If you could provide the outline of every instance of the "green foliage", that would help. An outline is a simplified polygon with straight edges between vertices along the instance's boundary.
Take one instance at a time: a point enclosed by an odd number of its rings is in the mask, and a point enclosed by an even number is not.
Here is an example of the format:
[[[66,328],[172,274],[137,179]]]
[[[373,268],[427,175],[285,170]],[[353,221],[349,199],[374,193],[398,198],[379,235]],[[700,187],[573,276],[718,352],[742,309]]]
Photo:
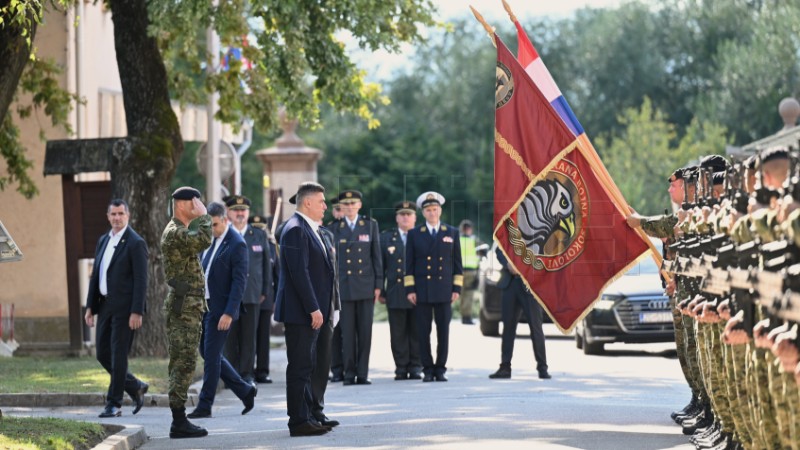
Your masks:
[[[52,418],[2,417],[0,421],[0,448],[54,450],[67,450],[93,448],[103,440],[107,434],[102,425],[95,423],[81,422]]]
[[[725,128],[716,124],[702,122],[695,119],[687,128],[683,137],[679,138],[676,125],[668,122],[664,113],[654,108],[649,98],[645,97],[640,109],[631,108],[624,111],[616,120],[624,127],[623,131],[615,135],[602,137],[596,140],[597,147],[603,149],[602,158],[612,177],[632,207],[639,213],[650,215],[663,213],[664,209],[669,203],[667,178],[677,168],[686,166],[689,162],[707,154],[722,154],[727,138]]]
[[[7,174],[0,176],[0,191],[15,183],[18,183],[17,191],[28,199],[38,194],[38,189],[33,181],[28,174],[28,170],[33,166],[33,162],[25,157],[25,149],[19,141],[19,128],[14,124],[10,115],[6,115],[5,119],[0,127],[0,155],[5,161],[7,168]]]

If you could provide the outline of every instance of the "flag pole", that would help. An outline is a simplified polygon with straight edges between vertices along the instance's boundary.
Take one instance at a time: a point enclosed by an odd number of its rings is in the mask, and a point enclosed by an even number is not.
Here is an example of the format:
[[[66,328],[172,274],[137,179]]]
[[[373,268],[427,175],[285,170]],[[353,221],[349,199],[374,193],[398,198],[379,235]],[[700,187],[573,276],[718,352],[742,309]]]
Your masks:
[[[495,29],[488,24],[484,18],[475,8],[470,5],[469,7],[473,13],[476,19],[482,24],[488,35],[492,41],[494,47],[497,47],[494,36],[495,34]]]
[[[517,19],[506,0],[502,0],[502,1],[504,8],[508,14],[511,21],[515,23],[517,22]]]

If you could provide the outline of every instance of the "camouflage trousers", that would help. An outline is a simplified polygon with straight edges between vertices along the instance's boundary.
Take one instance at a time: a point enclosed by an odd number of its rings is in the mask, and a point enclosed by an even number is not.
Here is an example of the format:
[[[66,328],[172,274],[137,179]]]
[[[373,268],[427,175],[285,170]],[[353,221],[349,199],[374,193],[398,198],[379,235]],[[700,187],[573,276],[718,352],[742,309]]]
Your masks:
[[[670,297],[670,304],[673,321],[676,346],[676,350],[680,365],[685,378],[695,396],[699,395],[693,382],[692,382],[690,369],[687,362],[686,354],[685,331],[682,318],[683,317],[680,311],[676,306],[676,299],[681,297],[677,294]]]
[[[789,399],[784,388],[783,377],[781,368],[777,359],[769,350],[764,353],[764,359],[767,370],[768,378],[768,386],[775,414],[775,419],[782,448],[787,449],[792,449],[797,447],[793,445],[791,429],[793,428]]]
[[[726,358],[725,363],[725,368],[727,376],[728,396],[738,439],[746,449],[761,448],[756,438],[757,427],[751,416],[751,406],[748,399],[746,361],[747,349],[745,345],[725,345]]]
[[[749,355],[750,365],[750,373],[748,379],[749,383],[747,388],[753,407],[753,415],[758,427],[763,448],[772,449],[778,449],[782,448],[773,402],[769,387],[769,375],[766,361],[768,350],[758,348],[751,342]]]
[[[715,416],[722,426],[723,431],[730,433],[735,431],[727,394],[726,378],[723,373],[723,356],[720,337],[719,324],[696,323],[698,348],[698,358],[701,368],[705,385]]]
[[[165,305],[167,309],[166,327],[167,331],[169,357],[168,372],[169,372],[168,393],[170,408],[183,408],[188,398],[188,390],[193,380],[197,359],[199,345],[202,333],[202,322],[203,312],[194,308],[189,308],[185,306],[180,314],[174,314],[169,310],[169,298]]]
[[[689,374],[690,385],[692,389],[701,399],[704,403],[708,401],[708,396],[706,391],[698,361],[696,329],[696,324],[693,318],[686,316],[682,316],[684,334],[686,363]]]

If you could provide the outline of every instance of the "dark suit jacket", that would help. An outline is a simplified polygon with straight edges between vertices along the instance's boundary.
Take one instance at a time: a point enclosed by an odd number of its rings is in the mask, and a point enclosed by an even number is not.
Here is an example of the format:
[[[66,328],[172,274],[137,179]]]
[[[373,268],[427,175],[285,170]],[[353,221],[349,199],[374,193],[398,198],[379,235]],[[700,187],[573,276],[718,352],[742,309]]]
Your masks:
[[[382,291],[382,296],[386,298],[386,304],[388,308],[409,309],[414,307],[407,299],[403,281],[406,269],[405,264],[405,259],[406,247],[403,243],[399,229],[395,228],[383,232],[380,237],[382,254],[382,262],[384,270],[385,285]]]
[[[333,233],[337,253],[339,286],[342,301],[374,299],[374,289],[383,289],[383,275],[378,224],[374,219],[359,215],[356,220],[356,225],[351,231],[344,217],[335,221],[328,227]]]
[[[502,267],[501,272],[501,276],[497,283],[497,287],[501,289],[505,289],[509,286],[511,282],[514,277],[508,269],[508,261],[502,251],[498,247],[496,250],[496,254],[498,261]]]
[[[435,238],[430,235],[427,225],[418,226],[409,231],[407,238],[406,251],[406,275],[404,279],[406,293],[416,293],[418,303],[433,303],[450,302],[453,291],[460,293],[463,283],[463,272],[458,228],[440,222],[438,234]]]
[[[331,259],[331,263],[334,268],[334,286],[332,306],[332,310],[338,311],[341,310],[341,299],[339,287],[336,258],[336,250],[334,244],[334,235],[327,227],[321,227],[320,230],[321,230],[327,246],[329,250],[329,256]],[[333,317],[329,314],[331,318]]]
[[[114,252],[109,266],[107,270],[107,285],[108,291],[107,300],[101,304],[99,282],[101,260],[110,237],[109,233],[104,234],[99,240],[96,248],[94,265],[88,289],[87,304],[93,314],[98,314],[104,308],[110,308],[114,311],[133,313],[143,315],[146,310],[146,300],[148,252],[146,243],[129,225]]]
[[[270,311],[274,310],[275,299],[277,294],[277,288],[280,269],[277,247],[275,240],[268,236],[268,244],[269,250],[268,255],[270,259],[270,275],[268,281],[267,294],[267,298],[261,303],[259,308],[263,311]]]
[[[271,284],[272,270],[272,263],[270,255],[270,250],[266,232],[263,230],[247,225],[243,237],[247,246],[248,258],[248,274],[246,286],[242,303],[246,305],[256,305],[260,304],[261,296],[265,296],[265,302],[274,302],[269,293],[272,288]],[[272,309],[271,303],[266,309]],[[239,232],[233,229],[230,231]]]
[[[298,214],[294,214],[285,224],[281,232],[280,249],[280,272],[277,296],[275,307],[275,320],[279,322],[311,326],[310,314],[319,309],[325,319],[329,316],[334,293],[334,268],[332,262],[327,256],[319,239],[315,237],[310,225]]]
[[[248,270],[248,255],[245,241],[235,230],[229,229],[210,263],[206,276],[210,298],[208,303],[209,311],[213,316],[219,317],[226,314],[237,320],[239,316],[239,310],[246,286]],[[211,246],[208,251],[212,251]]]

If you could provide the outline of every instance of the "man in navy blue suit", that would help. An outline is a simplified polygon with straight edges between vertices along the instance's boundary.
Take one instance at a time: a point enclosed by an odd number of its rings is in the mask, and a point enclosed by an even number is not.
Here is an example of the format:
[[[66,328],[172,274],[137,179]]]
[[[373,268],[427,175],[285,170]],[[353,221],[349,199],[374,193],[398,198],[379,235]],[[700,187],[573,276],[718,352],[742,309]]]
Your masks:
[[[133,414],[138,413],[143,404],[148,385],[138,379],[128,371],[128,354],[135,331],[141,327],[146,304],[148,248],[144,240],[129,226],[129,207],[123,199],[113,199],[108,206],[107,216],[112,228],[110,232],[103,235],[98,241],[93,269],[89,284],[85,322],[90,327],[94,325],[94,314],[98,314],[96,340],[96,358],[111,376],[105,409],[98,417],[120,417],[123,391],[128,392],[134,402]]]
[[[463,285],[463,275],[459,233],[457,228],[440,222],[440,217],[445,199],[441,194],[430,191],[420,195],[417,200],[417,205],[422,211],[427,223],[408,231],[406,246],[406,272],[404,283],[408,300],[415,306],[420,346],[420,355],[424,373],[423,382],[440,381],[447,381],[445,374],[448,355],[449,327],[452,316],[451,304],[458,299]],[[433,360],[430,341],[433,319],[436,324],[438,346],[436,360]]]
[[[204,418],[211,417],[211,411],[220,378],[244,404],[243,415],[252,410],[257,390],[255,386],[244,381],[239,374],[222,354],[224,344],[233,321],[237,319],[248,275],[248,257],[246,243],[240,234],[230,229],[225,207],[220,203],[215,202],[208,205],[208,212],[212,220],[212,244],[201,256],[202,265],[205,275],[205,297],[208,304],[208,309],[203,318],[202,336],[200,344],[200,353],[204,360],[204,371],[203,384],[199,397],[199,403],[193,412],[186,416],[190,418]]]
[[[319,224],[327,208],[324,187],[314,181],[301,184],[295,197],[297,211],[284,225],[280,235],[280,272],[275,311],[276,320],[284,323],[288,362],[286,370],[287,409],[290,436],[309,436],[326,434],[332,427],[320,424],[313,416],[313,399],[311,377],[316,365],[317,341],[321,328],[333,316],[334,286],[335,271],[333,260],[322,236]]]

